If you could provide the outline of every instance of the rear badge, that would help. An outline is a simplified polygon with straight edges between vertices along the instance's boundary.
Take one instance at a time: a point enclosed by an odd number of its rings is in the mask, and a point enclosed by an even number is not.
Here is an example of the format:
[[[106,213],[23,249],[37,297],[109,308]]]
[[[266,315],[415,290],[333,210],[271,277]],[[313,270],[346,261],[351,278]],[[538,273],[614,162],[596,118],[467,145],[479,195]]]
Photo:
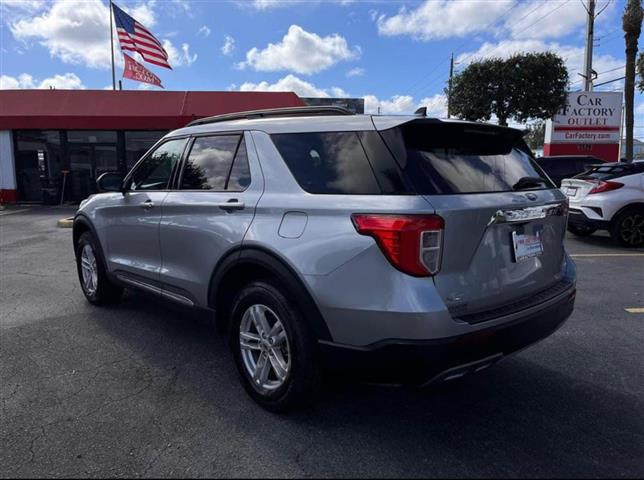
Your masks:
[[[525,195],[527,199],[532,200],[530,201],[535,201],[539,198],[538,197],[536,194],[532,193],[526,193]]]

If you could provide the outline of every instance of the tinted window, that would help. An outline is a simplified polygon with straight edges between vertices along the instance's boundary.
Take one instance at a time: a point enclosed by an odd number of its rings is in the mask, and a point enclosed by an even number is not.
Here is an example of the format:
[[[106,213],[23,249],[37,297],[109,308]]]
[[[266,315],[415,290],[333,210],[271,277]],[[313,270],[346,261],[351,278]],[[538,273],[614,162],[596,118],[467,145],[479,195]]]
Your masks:
[[[246,149],[242,137],[238,135],[223,135],[225,136],[197,137],[193,144],[182,174],[181,188],[193,190],[244,190],[250,182]]]
[[[138,165],[131,178],[130,187],[131,190],[161,190],[166,189],[174,167],[180,158],[184,149],[187,139],[178,139],[164,142],[140,164]]]
[[[244,140],[242,139],[237,152],[226,188],[228,191],[244,191],[250,184],[251,179],[250,174],[247,153]]]
[[[516,132],[510,130],[459,124],[440,124],[425,122],[413,122],[381,133],[404,171],[419,193],[426,194],[478,193],[512,191],[530,178],[529,188],[555,188],[528,153],[523,142]]]
[[[272,138],[281,155],[300,186],[308,192],[322,194],[380,194],[381,192],[357,133],[353,132],[332,132],[328,133],[273,134]]]

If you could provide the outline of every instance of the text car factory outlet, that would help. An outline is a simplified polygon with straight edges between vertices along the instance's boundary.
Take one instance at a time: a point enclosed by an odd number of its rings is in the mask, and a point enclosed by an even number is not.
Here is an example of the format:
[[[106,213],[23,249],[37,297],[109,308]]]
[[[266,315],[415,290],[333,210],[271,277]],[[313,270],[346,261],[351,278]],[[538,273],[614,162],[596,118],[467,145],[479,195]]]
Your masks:
[[[0,90],[0,203],[27,202],[59,203],[63,200],[77,202],[96,192],[95,179],[107,170],[125,174],[140,157],[158,140],[169,131],[184,126],[194,119],[214,115],[248,110],[305,105],[305,101],[292,92],[202,92],[54,90]]]

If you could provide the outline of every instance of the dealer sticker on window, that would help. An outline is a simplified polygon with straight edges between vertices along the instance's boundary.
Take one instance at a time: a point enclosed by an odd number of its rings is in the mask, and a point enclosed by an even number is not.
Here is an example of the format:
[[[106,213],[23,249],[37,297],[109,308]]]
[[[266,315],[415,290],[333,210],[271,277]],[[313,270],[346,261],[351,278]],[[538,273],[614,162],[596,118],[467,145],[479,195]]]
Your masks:
[[[543,253],[543,247],[539,235],[520,234],[513,230],[512,234],[515,262],[521,262],[540,255]]]

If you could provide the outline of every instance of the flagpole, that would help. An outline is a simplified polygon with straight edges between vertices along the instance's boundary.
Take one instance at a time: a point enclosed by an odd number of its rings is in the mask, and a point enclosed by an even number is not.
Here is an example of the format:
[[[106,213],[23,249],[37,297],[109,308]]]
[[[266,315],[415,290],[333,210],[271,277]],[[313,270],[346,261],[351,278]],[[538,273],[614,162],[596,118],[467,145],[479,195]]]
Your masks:
[[[113,34],[113,21],[112,19],[113,15],[112,0],[109,0],[110,27],[110,37],[111,57],[112,79],[113,86],[113,90],[116,90],[115,67],[114,57]]]

